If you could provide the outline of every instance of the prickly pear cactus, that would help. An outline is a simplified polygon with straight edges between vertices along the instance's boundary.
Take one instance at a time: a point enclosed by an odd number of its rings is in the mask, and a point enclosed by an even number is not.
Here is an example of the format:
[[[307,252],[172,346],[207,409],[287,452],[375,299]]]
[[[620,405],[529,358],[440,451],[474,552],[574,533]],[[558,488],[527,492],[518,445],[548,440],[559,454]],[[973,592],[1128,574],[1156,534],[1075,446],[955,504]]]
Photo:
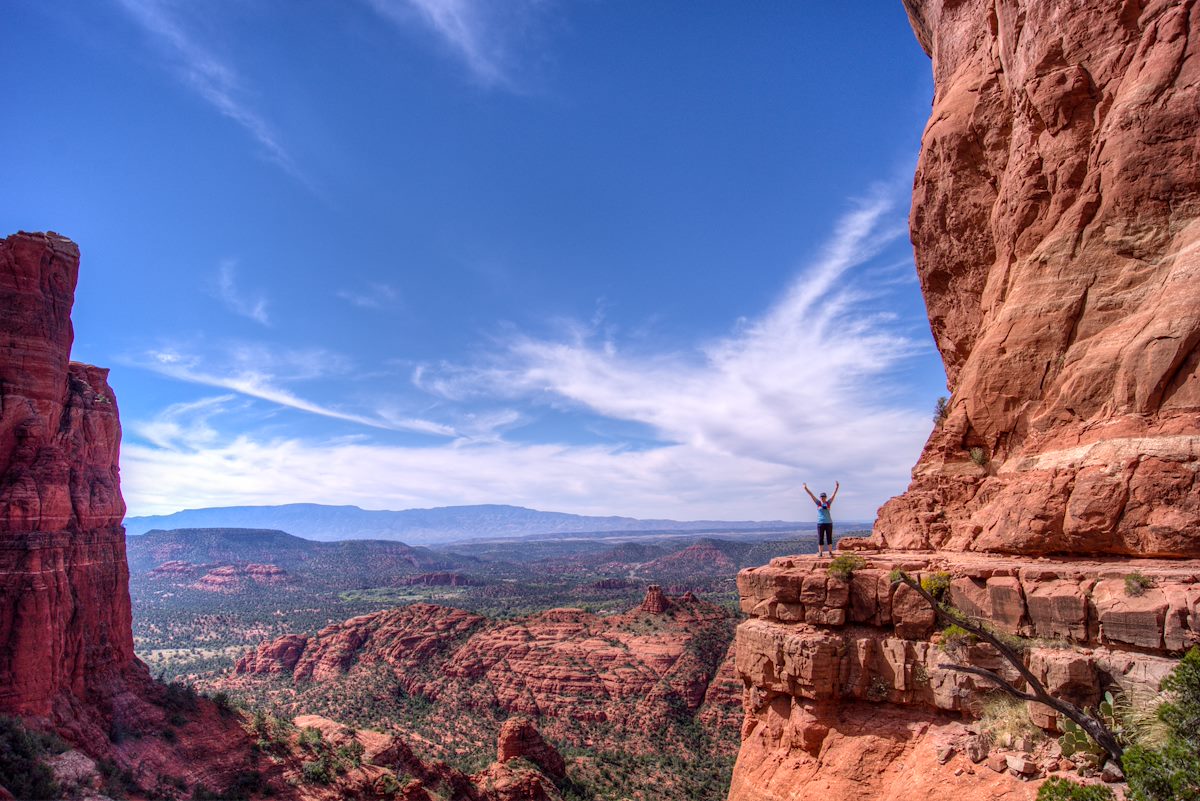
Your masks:
[[[1063,723],[1063,735],[1058,739],[1064,757],[1070,757],[1077,753],[1091,753],[1095,747],[1089,735],[1079,726],[1067,718]]]

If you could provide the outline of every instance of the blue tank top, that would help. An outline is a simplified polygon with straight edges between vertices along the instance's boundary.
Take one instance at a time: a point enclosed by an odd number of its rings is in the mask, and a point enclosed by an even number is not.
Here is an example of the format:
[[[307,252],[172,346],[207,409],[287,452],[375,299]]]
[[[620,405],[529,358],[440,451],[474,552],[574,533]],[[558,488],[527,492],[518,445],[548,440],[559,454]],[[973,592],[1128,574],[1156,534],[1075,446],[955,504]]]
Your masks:
[[[827,501],[824,502],[818,501],[818,523],[823,524],[832,524],[832,518],[830,510],[830,503]]]

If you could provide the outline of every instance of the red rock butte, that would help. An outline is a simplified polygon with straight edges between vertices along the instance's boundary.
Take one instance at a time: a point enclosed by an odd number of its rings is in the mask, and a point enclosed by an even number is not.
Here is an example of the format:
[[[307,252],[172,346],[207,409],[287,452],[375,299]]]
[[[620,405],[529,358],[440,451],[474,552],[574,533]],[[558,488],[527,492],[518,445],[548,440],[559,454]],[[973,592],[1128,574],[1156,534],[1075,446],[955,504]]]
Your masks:
[[[660,585],[652,584],[647,587],[647,591],[643,601],[640,607],[641,611],[654,614],[660,614],[666,611],[669,604],[662,590]]]
[[[1039,554],[1108,554],[1173,557],[1200,557],[1200,141],[1196,134],[1200,92],[1200,21],[1195,0],[904,0],[918,40],[932,59],[936,90],[915,176],[910,226],[918,275],[951,392],[947,414],[925,445],[908,491],[882,507],[872,538],[879,546]]]
[[[134,663],[130,602],[122,520],[125,509],[119,486],[118,456],[121,430],[114,396],[106,381],[108,370],[68,361],[74,336],[70,316],[78,273],[79,251],[74,243],[56,234],[19,233],[0,241],[0,308],[4,309],[0,338],[0,636],[0,712],[65,719],[75,716],[79,702],[102,703],[121,687],[120,673]]]

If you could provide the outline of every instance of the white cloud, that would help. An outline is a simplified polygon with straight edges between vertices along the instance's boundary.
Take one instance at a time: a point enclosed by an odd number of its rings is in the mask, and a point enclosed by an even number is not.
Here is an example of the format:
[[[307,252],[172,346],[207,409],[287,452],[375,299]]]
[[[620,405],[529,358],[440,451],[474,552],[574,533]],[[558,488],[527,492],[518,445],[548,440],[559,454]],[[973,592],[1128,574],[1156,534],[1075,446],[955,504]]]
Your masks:
[[[258,144],[267,158],[292,176],[311,188],[307,178],[299,169],[291,155],[280,142],[278,135],[262,115],[247,102],[241,79],[234,67],[198,42],[190,35],[165,0],[116,0],[119,4],[152,38],[156,45],[172,63],[181,81],[218,112],[244,129]]]
[[[516,47],[529,33],[536,12],[548,4],[542,0],[516,0],[499,4],[490,0],[366,0],[381,17],[398,26],[405,27],[417,24],[434,34],[460,58],[476,79],[486,86],[515,89],[514,64],[517,58]]]
[[[125,450],[124,474],[131,507],[137,514],[209,505],[311,501],[389,508],[500,501],[573,512],[685,518],[806,519],[810,514],[799,488],[803,480],[819,490],[840,478],[839,515],[842,520],[870,520],[880,502],[902,489],[929,429],[928,411],[899,404],[895,373],[929,345],[906,336],[887,314],[872,313],[874,290],[861,278],[876,269],[872,260],[903,231],[901,215],[882,191],[857,204],[837,225],[827,244],[772,307],[756,319],[742,320],[731,334],[686,352],[630,351],[591,324],[573,324],[558,339],[514,334],[482,365],[418,365],[411,382],[452,408],[494,408],[457,417],[453,442],[429,447],[399,447],[362,440],[264,439],[246,435],[185,451],[136,445]],[[504,433],[529,421],[540,403],[649,428],[660,444],[555,444],[512,441]],[[305,409],[299,400],[252,378],[197,377],[198,367],[177,351],[163,351],[161,370]],[[335,414],[368,425],[402,426],[413,418],[386,409],[370,417]]]
[[[880,190],[844,216],[817,260],[803,271],[777,304],[758,320],[744,321],[736,332],[690,353],[626,353],[610,338],[597,341],[592,328],[576,325],[565,339],[549,340],[517,335],[495,361],[482,367],[427,369],[413,375],[421,387],[451,399],[494,394],[565,402],[611,418],[642,423],[653,428],[661,439],[709,453],[753,458],[821,475],[857,473],[888,454],[903,453],[898,469],[905,472],[928,430],[925,413],[895,407],[889,396],[888,371],[928,346],[891,329],[887,315],[866,313],[861,306],[871,290],[847,274],[867,262],[901,233],[889,196]]]
[[[200,399],[196,401],[172,404],[148,421],[133,421],[128,425],[132,431],[158,448],[170,450],[195,449],[216,444],[219,438],[219,432],[208,423],[210,419],[223,411],[235,396],[230,394]]]
[[[270,325],[267,308],[268,304],[267,299],[261,295],[249,297],[238,289],[236,282],[236,263],[230,260],[226,260],[220,264],[216,284],[218,295],[227,308],[239,315],[253,320],[263,325]]]
[[[788,470],[753,460],[720,458],[683,452],[678,447],[636,452],[611,448],[497,443],[476,447],[399,447],[340,442],[316,443],[292,439],[260,441],[242,436],[221,447],[182,452],[131,444],[122,450],[123,487],[132,514],[151,514],[207,506],[308,501],[358,504],[371,509],[498,502],[594,514],[626,513],[649,516],[675,512],[684,517],[754,517],[773,509],[794,508],[795,492],[788,490]]]
[[[261,345],[236,343],[213,366],[212,361],[193,354],[186,354],[176,347],[166,347],[149,351],[132,360],[135,365],[180,381],[223,389],[295,410],[378,429],[415,432],[455,438],[460,434],[451,426],[416,418],[407,418],[397,414],[364,414],[344,410],[305,399],[286,387],[289,382],[315,379],[347,370],[345,359],[324,350],[273,350]]]

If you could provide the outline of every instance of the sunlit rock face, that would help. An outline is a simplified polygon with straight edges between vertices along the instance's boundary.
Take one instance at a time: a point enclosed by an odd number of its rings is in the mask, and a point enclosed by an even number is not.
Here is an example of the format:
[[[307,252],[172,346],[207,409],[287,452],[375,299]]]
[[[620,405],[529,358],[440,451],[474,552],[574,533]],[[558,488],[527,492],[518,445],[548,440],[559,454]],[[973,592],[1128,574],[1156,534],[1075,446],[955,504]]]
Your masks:
[[[919,42],[932,59],[936,91],[914,183],[911,228],[917,271],[952,393],[903,494],[883,505],[870,540],[842,540],[838,549],[864,558],[851,578],[830,575],[828,560],[790,556],[738,575],[744,621],[735,638],[735,671],[745,687],[743,736],[729,797],[733,801],[817,798],[1034,799],[1038,780],[1063,768],[1053,753],[1000,753],[974,723],[989,685],[939,666],[946,661],[997,671],[1020,686],[1024,680],[989,647],[972,644],[948,656],[931,610],[915,592],[890,580],[893,569],[943,583],[949,602],[1002,632],[1057,646],[1026,648],[1025,664],[1054,695],[1093,705],[1103,685],[1141,693],[1153,690],[1185,649],[1200,641],[1200,602],[1195,557],[1200,556],[1200,221],[1200,12],[1196,0],[903,0]],[[1027,709],[1030,722],[1051,733],[1059,725],[1050,709],[1034,704]],[[1150,590],[1130,593],[1125,578],[1144,571]]]
[[[933,62],[935,95],[915,180],[910,224],[918,274],[952,394],[948,414],[927,442],[907,492],[882,507],[873,538],[881,546],[1022,553],[1101,553],[1146,556],[1200,557],[1200,220],[1200,137],[1196,136],[1200,93],[1200,8],[1191,0],[905,0],[914,29]]]
[[[130,602],[122,520],[125,509],[119,486],[118,455],[121,430],[114,396],[106,381],[108,370],[70,362],[73,333],[70,317],[80,260],[77,245],[58,235],[20,233],[0,241],[0,608],[0,712],[46,717],[76,701],[106,698],[120,687],[119,673],[134,662]]]

